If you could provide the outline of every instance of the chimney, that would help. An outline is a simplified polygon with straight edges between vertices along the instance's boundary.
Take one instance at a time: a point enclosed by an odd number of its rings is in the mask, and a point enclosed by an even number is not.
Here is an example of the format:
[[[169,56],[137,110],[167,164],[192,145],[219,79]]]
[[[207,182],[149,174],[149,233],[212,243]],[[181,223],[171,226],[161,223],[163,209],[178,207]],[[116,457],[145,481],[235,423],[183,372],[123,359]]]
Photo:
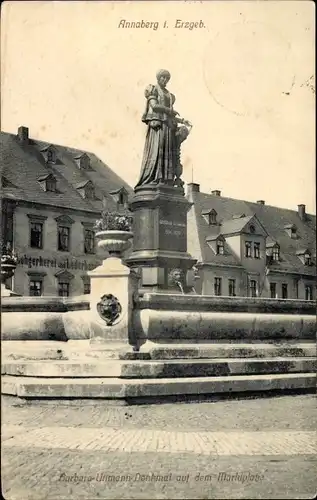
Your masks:
[[[257,204],[264,205],[265,205],[265,201],[263,200],[259,200],[258,199]]]
[[[211,190],[211,194],[215,195],[216,196],[221,196],[221,191],[217,190],[213,190],[212,192]]]
[[[194,183],[189,183],[187,186],[187,193],[200,192],[200,184]]]
[[[18,129],[18,137],[21,143],[24,144],[28,144],[29,136],[29,130],[28,128],[24,126],[20,126]]]
[[[306,208],[305,204],[302,204],[298,205],[298,214],[301,220],[305,220],[306,216]]]

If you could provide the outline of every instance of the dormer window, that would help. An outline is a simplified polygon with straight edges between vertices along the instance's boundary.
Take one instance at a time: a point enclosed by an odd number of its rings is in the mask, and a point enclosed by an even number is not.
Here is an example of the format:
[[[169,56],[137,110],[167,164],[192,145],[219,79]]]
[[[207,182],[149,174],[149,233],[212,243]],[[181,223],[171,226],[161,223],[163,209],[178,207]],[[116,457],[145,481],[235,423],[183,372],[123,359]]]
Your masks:
[[[216,255],[224,255],[225,253],[225,238],[221,235],[217,234],[219,235],[211,235],[206,239],[207,243]]]
[[[115,191],[110,192],[110,194],[117,204],[118,208],[119,209],[126,208],[128,203],[128,193],[124,187],[121,188]]]
[[[312,264],[312,260],[311,253],[309,249],[301,249],[303,250],[298,250],[296,253],[302,262],[305,266],[311,266]]]
[[[287,224],[289,225],[285,225],[284,228],[288,235],[293,239],[297,239],[297,227],[293,224]]]
[[[279,261],[280,259],[280,249],[278,245],[274,245],[276,246],[273,246],[272,251],[272,260],[275,261]]]
[[[95,197],[94,187],[91,181],[89,180],[79,183],[76,187],[76,188],[81,196],[83,197],[81,198],[93,200]]]
[[[222,239],[218,239],[216,243],[216,251],[217,255],[224,255],[224,241]]]
[[[56,154],[53,148],[49,148],[47,151],[47,163],[50,164],[55,164],[56,162]]]
[[[54,163],[54,156],[52,151],[50,149],[47,154],[47,163]]]
[[[16,186],[12,183],[6,178],[3,175],[1,178],[1,183],[0,185],[4,188],[17,188],[17,186]]]
[[[56,152],[53,146],[51,145],[49,146],[44,147],[41,149],[41,153],[42,153],[46,163],[49,164],[55,164],[56,162]]]
[[[311,257],[310,252],[309,254],[308,252],[304,254],[304,263],[306,266],[310,266],[311,264]]]
[[[84,170],[90,170],[90,160],[89,156],[85,153],[82,154],[78,155],[74,158],[74,159],[79,169]]]
[[[214,210],[212,210],[209,215],[209,223],[210,225],[217,224],[217,212]]]
[[[85,195],[86,193],[86,198],[89,199],[94,199],[94,187],[91,185],[87,185]]]
[[[273,261],[277,262],[280,261],[280,247],[278,243],[276,241],[269,239],[266,244],[266,248],[267,262],[269,265]]]
[[[56,192],[56,178],[51,174],[47,174],[49,175],[45,175],[38,178],[38,182],[39,182],[43,190],[47,192]]]
[[[217,218],[217,213],[215,209],[209,209],[211,210],[206,210],[201,213],[208,224],[209,225],[218,225]]]
[[[124,205],[125,201],[125,197],[123,193],[121,192],[120,191],[118,203],[120,205]]]

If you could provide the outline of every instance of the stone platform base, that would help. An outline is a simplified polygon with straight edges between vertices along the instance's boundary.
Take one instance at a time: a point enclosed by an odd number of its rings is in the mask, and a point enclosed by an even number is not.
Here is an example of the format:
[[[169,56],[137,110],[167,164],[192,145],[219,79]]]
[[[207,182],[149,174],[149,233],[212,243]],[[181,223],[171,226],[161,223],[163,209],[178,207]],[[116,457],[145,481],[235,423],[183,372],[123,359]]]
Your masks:
[[[248,375],[212,377],[197,377],[177,379],[167,379],[125,380],[118,378],[109,378],[102,380],[98,378],[84,378],[80,379],[52,378],[20,377],[8,376],[2,377],[2,393],[28,399],[71,399],[82,400],[83,405],[86,399],[104,399],[132,404],[135,398],[140,405],[144,401],[151,399],[151,402],[160,402],[171,396],[181,399],[190,396],[205,396],[222,393],[223,394],[235,392],[239,394],[250,392],[301,390],[313,389],[316,384],[316,376],[311,373],[292,373],[288,374]]]
[[[316,347],[312,342],[248,343],[164,344],[147,344],[140,353],[124,352],[114,345],[106,350],[92,350],[86,341],[61,342],[7,341],[2,344],[2,394],[14,396],[30,401],[43,400],[76,400],[85,404],[85,400],[101,400],[131,404],[143,404],[149,402],[160,402],[168,399],[181,400],[205,398],[216,395],[247,394],[280,391],[313,391],[316,386]]]

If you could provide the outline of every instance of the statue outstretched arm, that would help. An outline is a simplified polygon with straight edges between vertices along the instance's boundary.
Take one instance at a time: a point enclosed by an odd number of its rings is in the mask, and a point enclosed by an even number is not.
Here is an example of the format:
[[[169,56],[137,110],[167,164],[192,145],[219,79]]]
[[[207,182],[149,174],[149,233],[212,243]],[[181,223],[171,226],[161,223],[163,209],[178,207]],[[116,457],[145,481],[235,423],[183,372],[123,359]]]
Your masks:
[[[189,121],[182,118],[175,118],[175,120],[176,122],[184,125],[191,128],[192,126],[192,125]]]
[[[152,109],[154,112],[163,113],[173,116],[179,115],[178,114],[178,113],[172,109],[165,106],[161,105],[158,104],[156,99],[150,99],[149,101]]]

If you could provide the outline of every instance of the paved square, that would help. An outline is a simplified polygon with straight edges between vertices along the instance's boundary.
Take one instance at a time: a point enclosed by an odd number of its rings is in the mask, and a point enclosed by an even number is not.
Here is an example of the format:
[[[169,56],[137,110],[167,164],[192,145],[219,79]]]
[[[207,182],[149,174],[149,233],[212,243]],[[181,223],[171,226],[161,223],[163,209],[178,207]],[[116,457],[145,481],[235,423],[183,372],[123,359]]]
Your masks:
[[[266,399],[219,401],[215,403],[180,404],[134,407],[107,407],[97,406],[75,407],[58,405],[36,406],[14,406],[14,400],[4,399],[2,434],[2,482],[5,499],[12,499],[103,498],[197,498],[201,499],[228,498],[313,498],[316,488],[316,421],[315,402],[313,396],[286,396],[280,398]]]

